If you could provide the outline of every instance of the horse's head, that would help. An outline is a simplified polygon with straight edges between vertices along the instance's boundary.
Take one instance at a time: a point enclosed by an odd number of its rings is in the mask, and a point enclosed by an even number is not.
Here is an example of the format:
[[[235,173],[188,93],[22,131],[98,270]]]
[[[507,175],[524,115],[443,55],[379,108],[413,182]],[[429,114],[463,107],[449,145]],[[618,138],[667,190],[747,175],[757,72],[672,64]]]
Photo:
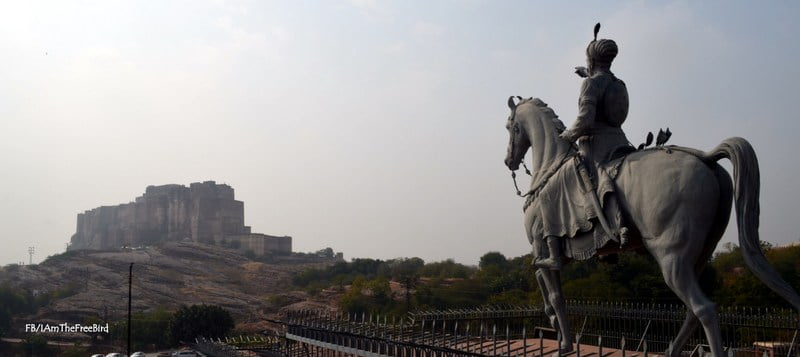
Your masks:
[[[511,111],[507,121],[506,128],[509,132],[509,142],[506,157],[504,161],[506,166],[512,171],[518,169],[528,149],[531,145],[530,139],[522,126],[523,124],[516,120],[516,116],[517,102],[516,104],[512,95],[508,100],[508,105]]]

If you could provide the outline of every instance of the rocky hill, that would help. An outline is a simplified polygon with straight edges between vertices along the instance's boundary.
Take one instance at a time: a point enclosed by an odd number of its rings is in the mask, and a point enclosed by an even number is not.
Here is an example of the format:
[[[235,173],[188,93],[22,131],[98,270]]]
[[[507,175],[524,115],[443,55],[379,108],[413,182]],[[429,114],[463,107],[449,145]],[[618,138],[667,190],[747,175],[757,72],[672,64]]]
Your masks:
[[[80,322],[86,317],[95,316],[111,321],[123,318],[127,312],[128,272],[130,263],[134,263],[133,276],[133,312],[146,312],[160,306],[176,308],[182,304],[216,304],[228,309],[239,322],[258,321],[267,312],[275,312],[275,306],[271,306],[272,296],[280,295],[285,303],[300,302],[308,298],[301,293],[289,291],[288,278],[293,274],[311,267],[319,267],[332,263],[328,261],[281,257],[279,261],[265,263],[251,260],[233,250],[197,243],[178,242],[136,250],[100,251],[72,251],[50,258],[38,265],[20,266],[13,265],[0,268],[0,284],[8,284],[32,291],[34,295],[50,294],[55,297],[51,303],[39,310],[36,316],[30,316],[30,320],[46,320]]]

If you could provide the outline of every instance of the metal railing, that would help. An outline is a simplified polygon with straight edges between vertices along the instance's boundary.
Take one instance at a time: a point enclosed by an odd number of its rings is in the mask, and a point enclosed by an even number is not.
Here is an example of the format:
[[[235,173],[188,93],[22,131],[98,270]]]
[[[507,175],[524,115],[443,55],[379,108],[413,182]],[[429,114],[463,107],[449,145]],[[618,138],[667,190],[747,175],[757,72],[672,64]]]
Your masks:
[[[400,317],[360,314],[343,314],[309,310],[290,313],[285,321],[270,321],[281,325],[282,333],[263,345],[232,348],[240,352],[246,350],[261,356],[507,356],[541,356],[558,353],[561,336],[549,327],[549,320],[539,306],[505,306],[469,309],[419,311]],[[645,356],[666,350],[686,317],[686,308],[676,305],[572,301],[568,303],[568,317],[577,357],[590,354],[597,356]],[[796,311],[783,309],[757,308],[720,308],[720,316],[723,344],[730,356],[797,357],[800,320]],[[708,350],[702,328],[698,328],[687,343],[684,354],[702,356],[702,351]],[[206,354],[214,356],[238,356],[222,345],[231,346],[231,341],[218,340],[204,343]]]

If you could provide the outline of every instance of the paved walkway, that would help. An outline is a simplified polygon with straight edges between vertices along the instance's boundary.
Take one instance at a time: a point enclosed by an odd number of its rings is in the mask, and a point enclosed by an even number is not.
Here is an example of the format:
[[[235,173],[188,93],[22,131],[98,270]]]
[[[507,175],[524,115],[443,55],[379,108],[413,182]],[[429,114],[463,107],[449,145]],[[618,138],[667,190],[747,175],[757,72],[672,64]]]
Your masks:
[[[521,340],[511,340],[509,344],[504,341],[498,341],[495,347],[492,341],[484,341],[481,347],[477,341],[472,341],[467,349],[467,344],[459,344],[458,349],[466,350],[473,352],[492,355],[495,348],[497,355],[506,356],[514,356],[537,357],[541,355],[550,357],[556,353],[558,344],[556,340],[543,339],[541,349],[538,338],[536,339],[527,339],[527,345]],[[586,345],[582,344],[580,347],[580,357],[600,357],[598,346]],[[623,357],[623,350],[608,347],[603,347],[603,353],[602,357]],[[624,357],[645,357],[642,352],[631,351],[626,349]],[[656,353],[648,352],[648,357],[663,357],[663,350]],[[564,357],[577,357],[577,350],[563,355]],[[576,349],[578,345],[573,345]]]

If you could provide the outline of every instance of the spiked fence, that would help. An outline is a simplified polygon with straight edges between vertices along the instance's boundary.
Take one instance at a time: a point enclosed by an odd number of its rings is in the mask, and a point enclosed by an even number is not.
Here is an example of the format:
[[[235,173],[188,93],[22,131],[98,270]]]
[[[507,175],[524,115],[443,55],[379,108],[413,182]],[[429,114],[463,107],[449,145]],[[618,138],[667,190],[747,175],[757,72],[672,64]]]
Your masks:
[[[202,341],[203,352],[212,356],[241,356],[244,350],[263,356],[504,356],[540,356],[558,354],[561,336],[551,328],[547,317],[540,306],[496,306],[471,309],[418,311],[402,317],[396,317],[362,314],[340,314],[321,311],[302,311],[289,314],[285,321],[271,321],[279,324],[283,330],[280,339],[270,338],[266,344],[235,348],[226,340]],[[570,331],[576,345],[575,356],[629,357],[663,353],[677,333],[686,316],[686,308],[676,305],[570,301],[567,306]],[[730,356],[777,357],[798,357],[800,321],[796,311],[786,309],[758,308],[721,308],[719,313],[725,348]],[[702,328],[698,328],[684,348],[684,355],[701,356],[708,350]]]
[[[681,305],[582,301],[569,301],[567,314],[573,334],[581,334],[586,342],[595,342],[598,337],[603,335],[608,346],[617,347],[624,336],[628,341],[637,340],[637,345],[647,342],[652,350],[664,350],[677,333],[686,317],[686,308]],[[752,348],[754,342],[765,341],[780,341],[798,344],[796,334],[800,325],[797,312],[789,309],[762,308],[720,307],[719,314],[724,346],[742,349]],[[503,307],[484,307],[473,309],[420,311],[409,314],[409,319],[417,323],[452,321],[465,321],[469,323],[484,323],[488,321],[501,324],[535,326],[550,326],[549,322],[540,306],[505,306]],[[690,345],[705,344],[705,339],[702,329],[698,329],[689,341]]]
[[[434,310],[413,312],[402,319],[368,315],[340,315],[309,311],[292,314],[288,320],[287,335],[305,343],[322,340],[327,347],[344,346],[353,352],[364,351],[391,356],[417,355],[426,351],[439,355],[484,355],[523,356],[554,352],[560,337],[550,326],[549,320],[540,306],[498,306],[456,310]],[[568,310],[571,332],[577,344],[593,346],[622,354],[626,352],[665,351],[686,317],[686,307],[676,305],[570,301]],[[772,356],[797,356],[798,332],[800,325],[797,312],[789,309],[761,308],[720,308],[720,319],[724,346],[733,354],[770,352]],[[708,350],[702,328],[698,328],[684,348],[695,353]]]

